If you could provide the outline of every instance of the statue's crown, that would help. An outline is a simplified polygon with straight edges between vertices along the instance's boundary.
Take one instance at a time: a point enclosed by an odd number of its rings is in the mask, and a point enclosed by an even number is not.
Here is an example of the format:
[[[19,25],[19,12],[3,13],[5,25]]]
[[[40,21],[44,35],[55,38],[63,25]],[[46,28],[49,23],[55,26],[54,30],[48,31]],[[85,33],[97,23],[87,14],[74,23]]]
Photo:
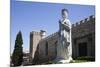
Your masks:
[[[62,12],[66,11],[67,13],[68,11],[68,9],[64,9],[66,8],[62,9]]]

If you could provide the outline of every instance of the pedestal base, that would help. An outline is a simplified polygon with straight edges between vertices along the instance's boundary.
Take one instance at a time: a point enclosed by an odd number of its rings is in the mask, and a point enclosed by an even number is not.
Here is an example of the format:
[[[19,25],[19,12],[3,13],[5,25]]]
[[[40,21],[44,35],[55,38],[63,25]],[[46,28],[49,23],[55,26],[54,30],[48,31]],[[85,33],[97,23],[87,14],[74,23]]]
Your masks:
[[[69,59],[65,59],[57,58],[55,59],[56,63],[69,63],[74,60],[70,57]]]

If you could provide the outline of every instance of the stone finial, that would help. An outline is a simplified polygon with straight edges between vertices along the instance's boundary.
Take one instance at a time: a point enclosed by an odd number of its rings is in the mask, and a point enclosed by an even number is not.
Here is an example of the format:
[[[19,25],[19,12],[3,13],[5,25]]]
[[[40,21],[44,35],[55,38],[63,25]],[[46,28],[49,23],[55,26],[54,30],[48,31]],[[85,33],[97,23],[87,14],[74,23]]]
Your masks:
[[[83,19],[82,21],[81,19],[80,24],[84,23]]]
[[[40,30],[41,37],[44,38],[45,38],[46,34],[46,31],[42,30]]]
[[[78,24],[80,23],[76,22],[76,26],[80,25]]]
[[[88,18],[85,18],[84,22],[87,22],[88,20]]]
[[[93,19],[94,19],[94,15],[91,15],[89,18],[90,20]]]

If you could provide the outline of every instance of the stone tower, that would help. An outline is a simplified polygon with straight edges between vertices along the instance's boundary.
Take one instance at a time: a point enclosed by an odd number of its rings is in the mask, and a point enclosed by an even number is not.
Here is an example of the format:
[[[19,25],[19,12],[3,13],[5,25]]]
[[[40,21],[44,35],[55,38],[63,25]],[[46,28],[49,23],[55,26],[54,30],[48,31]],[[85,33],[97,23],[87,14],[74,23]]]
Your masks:
[[[36,51],[38,47],[38,45],[40,41],[45,35],[44,36],[45,32],[46,31],[40,30],[40,32],[38,32],[34,31],[30,32],[30,61],[31,63],[33,58],[34,60],[34,56]]]

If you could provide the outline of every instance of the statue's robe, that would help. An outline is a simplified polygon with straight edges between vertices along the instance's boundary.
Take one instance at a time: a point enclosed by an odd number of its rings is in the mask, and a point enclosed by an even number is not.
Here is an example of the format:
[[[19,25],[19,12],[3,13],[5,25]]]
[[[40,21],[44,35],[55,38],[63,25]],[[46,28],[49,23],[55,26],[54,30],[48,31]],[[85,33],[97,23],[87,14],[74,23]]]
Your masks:
[[[59,28],[60,26],[59,33],[59,42],[57,50],[57,57],[62,60],[63,58],[63,60],[67,60],[71,59],[72,54],[72,50],[71,39],[71,24],[69,20],[67,19],[59,21]]]

